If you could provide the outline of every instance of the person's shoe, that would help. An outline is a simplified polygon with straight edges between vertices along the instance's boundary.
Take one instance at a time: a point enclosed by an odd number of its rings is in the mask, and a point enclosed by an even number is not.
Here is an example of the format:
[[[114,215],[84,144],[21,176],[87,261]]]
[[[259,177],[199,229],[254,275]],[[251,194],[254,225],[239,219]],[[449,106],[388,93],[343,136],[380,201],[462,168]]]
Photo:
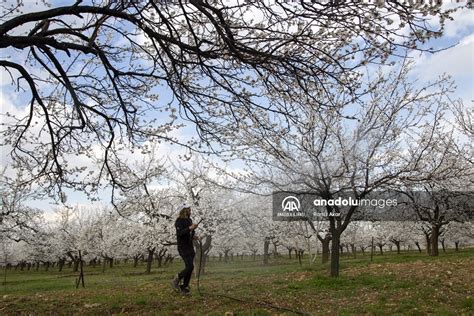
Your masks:
[[[181,293],[183,295],[191,295],[189,287],[181,287],[183,286],[180,287]]]
[[[171,282],[171,285],[173,289],[177,292],[179,292],[181,289],[179,285],[179,279],[177,275]]]

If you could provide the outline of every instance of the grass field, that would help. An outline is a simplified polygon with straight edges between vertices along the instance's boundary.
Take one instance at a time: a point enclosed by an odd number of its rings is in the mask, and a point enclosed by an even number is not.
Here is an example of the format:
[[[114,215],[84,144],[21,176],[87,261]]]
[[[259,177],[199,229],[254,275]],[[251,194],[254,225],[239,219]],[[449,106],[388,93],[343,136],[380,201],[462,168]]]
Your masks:
[[[169,284],[170,279],[183,265],[178,261],[162,269],[155,268],[151,274],[143,274],[144,266],[117,265],[102,272],[102,267],[85,267],[85,288],[74,288],[77,274],[66,268],[61,272],[53,271],[7,271],[6,284],[1,285],[0,315],[86,314],[95,315],[129,314],[148,315],[225,315],[292,315],[293,313],[259,305],[257,301],[302,311],[312,315],[344,314],[453,315],[474,315],[474,248],[457,252],[441,253],[438,258],[429,257],[424,254],[412,253],[377,255],[371,263],[369,256],[341,257],[341,277],[334,279],[328,277],[328,267],[317,262],[310,267],[306,261],[301,267],[296,259],[290,260],[283,256],[272,260],[269,266],[263,266],[260,261],[253,262],[250,258],[238,259],[226,264],[213,259],[209,262],[206,275],[201,277],[200,287],[202,295],[198,294],[196,280],[192,280],[192,296],[184,297],[173,292]],[[224,294],[243,300],[239,301],[215,295]]]

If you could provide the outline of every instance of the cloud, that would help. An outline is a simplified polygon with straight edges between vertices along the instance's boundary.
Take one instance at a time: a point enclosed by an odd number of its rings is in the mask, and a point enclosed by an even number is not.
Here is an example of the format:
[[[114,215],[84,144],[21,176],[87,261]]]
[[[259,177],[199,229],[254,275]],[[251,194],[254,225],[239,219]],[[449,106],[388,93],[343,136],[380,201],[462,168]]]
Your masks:
[[[425,54],[421,55],[421,58],[417,58],[414,71],[419,78],[425,80],[433,80],[445,73],[451,75],[456,81],[463,80],[468,80],[472,88],[474,76],[473,77],[474,63],[474,34],[471,34],[461,39],[458,45],[443,51],[430,55]]]
[[[468,32],[470,32],[471,28],[474,27],[474,10],[467,9],[463,9],[458,11],[453,14],[453,21],[447,21],[445,29],[445,36],[450,37],[457,37],[461,34]]]

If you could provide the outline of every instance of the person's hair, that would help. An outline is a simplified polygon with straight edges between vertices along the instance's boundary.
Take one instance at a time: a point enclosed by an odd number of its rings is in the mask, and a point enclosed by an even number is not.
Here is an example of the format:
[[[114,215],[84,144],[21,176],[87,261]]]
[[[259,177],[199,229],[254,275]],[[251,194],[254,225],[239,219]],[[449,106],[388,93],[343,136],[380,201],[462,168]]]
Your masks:
[[[179,213],[178,219],[179,218],[189,218],[190,216],[190,211],[191,211],[190,207],[184,207],[186,208],[182,208],[180,212]]]

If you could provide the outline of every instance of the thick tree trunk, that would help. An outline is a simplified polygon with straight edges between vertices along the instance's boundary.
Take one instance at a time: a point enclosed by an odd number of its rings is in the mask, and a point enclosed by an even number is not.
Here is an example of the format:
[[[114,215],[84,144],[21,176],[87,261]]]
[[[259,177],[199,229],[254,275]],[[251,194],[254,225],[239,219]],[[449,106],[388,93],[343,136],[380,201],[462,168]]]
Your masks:
[[[425,232],[426,248],[426,252],[429,256],[431,253],[431,239],[430,234],[426,234]]]
[[[321,239],[322,247],[322,263],[324,264],[328,262],[329,261],[330,247],[330,243],[331,239],[328,237],[327,237],[322,240]]]
[[[459,251],[459,241],[455,241],[455,251]]]
[[[439,234],[439,227],[437,224],[433,224],[432,226],[430,244],[431,242],[431,250],[430,255],[433,256],[438,256],[439,254],[438,246]]]
[[[136,268],[138,264],[139,258],[139,256],[134,256],[133,259],[134,260],[133,263],[133,267]]]
[[[155,247],[148,249],[148,253],[146,269],[146,273],[151,273],[151,269],[153,260],[154,253],[155,251]]]
[[[339,275],[339,262],[340,254],[339,249],[340,251],[340,233],[336,230],[335,230],[330,234],[332,235],[331,250],[331,269],[330,273],[331,277],[338,277]]]

